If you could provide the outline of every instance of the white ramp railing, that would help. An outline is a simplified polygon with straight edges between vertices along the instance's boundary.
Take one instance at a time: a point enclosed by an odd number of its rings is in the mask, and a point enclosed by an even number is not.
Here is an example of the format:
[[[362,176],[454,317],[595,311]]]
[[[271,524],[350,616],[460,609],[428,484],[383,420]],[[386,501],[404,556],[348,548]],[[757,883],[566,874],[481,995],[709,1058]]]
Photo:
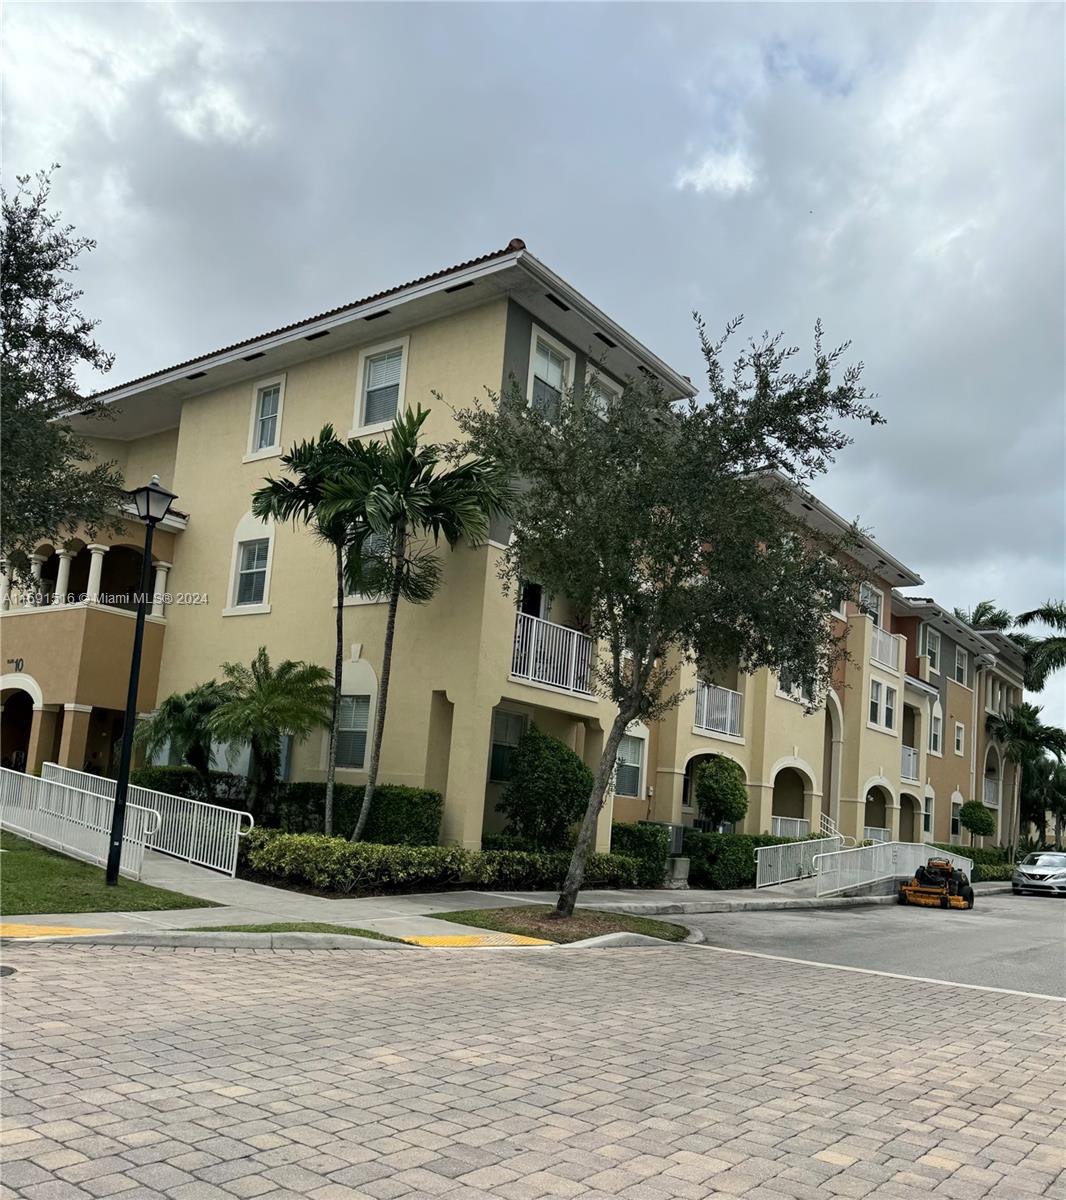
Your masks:
[[[53,779],[39,778],[6,768],[0,768],[0,824],[5,829],[75,858],[102,866],[107,863],[114,799],[81,788],[68,786]],[[161,817],[158,811],[135,804],[127,804],[120,864],[120,873],[135,880],[140,878],[145,848],[160,826]]]
[[[227,808],[132,785],[128,788],[128,801],[154,809],[160,814],[160,824],[147,843],[150,849],[234,876],[236,869],[239,838],[247,834],[255,823],[251,814],[245,811]],[[114,798],[116,780],[46,762],[42,768],[42,777],[73,785],[103,796]]]
[[[756,888],[764,887],[809,877],[815,874],[815,858],[834,850],[839,850],[843,842],[841,835],[837,834],[830,837],[756,848]]]
[[[972,860],[927,844],[895,842],[883,842],[872,845],[816,855],[817,893],[819,897],[886,880],[911,877],[916,869],[933,857],[946,858],[956,867],[971,875],[973,868]]]

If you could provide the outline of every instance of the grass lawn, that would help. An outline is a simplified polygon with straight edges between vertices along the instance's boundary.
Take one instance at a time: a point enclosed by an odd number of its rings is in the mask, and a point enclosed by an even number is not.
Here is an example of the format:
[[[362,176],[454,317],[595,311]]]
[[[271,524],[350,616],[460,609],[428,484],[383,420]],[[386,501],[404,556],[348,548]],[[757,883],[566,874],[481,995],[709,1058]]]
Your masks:
[[[688,929],[679,925],[655,919],[578,907],[571,918],[564,920],[550,919],[554,906],[524,905],[513,907],[463,911],[432,914],[436,918],[464,925],[544,939],[557,943],[569,943],[604,934],[619,932],[639,933],[667,941],[682,941],[688,934]]]
[[[390,942],[402,942],[402,939],[394,938],[374,931],[353,927],[347,927],[334,924],[317,922],[300,922],[286,923],[281,924],[200,926],[185,931],[194,932],[284,933],[289,932],[323,933],[353,936]]]
[[[6,916],[40,914],[158,910],[216,907],[212,902],[157,888],[124,878],[114,887],[106,886],[104,869],[48,850],[3,830],[0,840],[0,911]]]

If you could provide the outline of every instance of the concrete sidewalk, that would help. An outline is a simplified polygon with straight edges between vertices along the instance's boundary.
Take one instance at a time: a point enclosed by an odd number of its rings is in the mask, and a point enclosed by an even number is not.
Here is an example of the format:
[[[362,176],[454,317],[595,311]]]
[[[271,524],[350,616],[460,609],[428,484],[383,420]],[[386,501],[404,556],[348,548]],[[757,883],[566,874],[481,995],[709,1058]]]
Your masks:
[[[41,928],[123,931],[178,930],[226,925],[320,922],[370,930],[398,938],[471,934],[470,927],[434,919],[433,914],[453,911],[553,903],[557,892],[489,892],[472,890],[345,899],[325,898],[229,877],[163,855],[147,853],[141,882],[223,905],[216,907],[118,913],[51,914],[9,918],[4,926],[19,924]],[[585,890],[579,900],[583,907],[647,916],[679,916],[714,913],[850,906],[891,902],[891,897],[876,896],[817,900],[813,880],[804,880],[757,892],[751,889],[730,891],[688,890]]]

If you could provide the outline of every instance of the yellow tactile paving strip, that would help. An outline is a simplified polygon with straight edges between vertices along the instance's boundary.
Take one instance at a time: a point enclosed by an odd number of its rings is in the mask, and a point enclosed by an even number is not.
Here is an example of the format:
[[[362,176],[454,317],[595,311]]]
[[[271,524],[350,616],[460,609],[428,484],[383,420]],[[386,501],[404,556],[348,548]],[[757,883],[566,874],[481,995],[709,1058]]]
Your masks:
[[[488,931],[482,934],[415,936],[403,938],[405,942],[427,947],[482,947],[505,946],[549,946],[555,944],[547,940],[503,932]]]
[[[58,936],[70,936],[111,933],[113,930],[79,927],[55,926],[24,924],[0,923],[0,937],[9,938],[28,938]]]

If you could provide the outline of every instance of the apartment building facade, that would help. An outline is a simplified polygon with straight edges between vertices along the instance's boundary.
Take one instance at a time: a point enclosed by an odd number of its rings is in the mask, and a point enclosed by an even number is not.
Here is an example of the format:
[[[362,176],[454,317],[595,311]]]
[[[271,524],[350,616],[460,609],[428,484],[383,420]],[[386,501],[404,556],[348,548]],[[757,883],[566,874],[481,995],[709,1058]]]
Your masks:
[[[101,460],[117,460],[130,487],[155,475],[178,495],[177,511],[155,537],[153,605],[147,626],[139,708],[217,676],[224,661],[249,661],[262,645],[272,656],[332,664],[335,616],[331,556],[306,530],[257,521],[250,512],[251,495],[293,442],[312,437],[329,421],[341,435],[378,437],[404,407],[431,407],[426,437],[443,442],[456,435],[451,410],[516,380],[534,403],[550,406],[588,380],[607,393],[638,372],[650,373],[678,400],[695,393],[691,384],[537,259],[517,239],[500,251],[103,392],[113,420],[83,425]],[[751,799],[743,830],[803,834],[829,818],[849,837],[949,839],[955,795],[991,797],[987,764],[995,761],[997,798],[1012,784],[978,726],[978,698],[1005,705],[1020,685],[1007,647],[974,642],[896,590],[922,583],[918,575],[867,537],[854,554],[867,582],[833,619],[850,652],[824,702],[812,709],[787,679],[735,669],[705,680],[686,667],[686,700],[658,723],[631,727],[620,749],[614,795],[601,816],[596,845],[608,847],[611,819],[693,822],[692,773],[707,756],[720,753],[741,764]],[[445,798],[442,840],[473,847],[501,822],[496,810],[514,748],[530,722],[565,741],[592,766],[599,759],[614,710],[589,687],[595,648],[563,596],[550,596],[534,582],[505,595],[497,573],[508,530],[500,521],[485,545],[442,554],[443,587],[431,604],[401,608],[382,755],[383,780],[439,789]],[[132,516],[120,533],[40,547],[33,563],[39,595],[4,599],[0,622],[3,651],[4,760],[34,771],[45,760],[109,771],[117,759],[142,531]],[[364,596],[346,599],[340,781],[362,783],[380,679],[385,605]],[[322,780],[325,775],[325,732],[291,747],[285,766],[291,778]],[[795,513],[818,528],[843,530],[843,520],[811,495],[795,491]],[[941,667],[957,644],[967,649],[969,687]],[[958,719],[964,726],[962,755],[944,751]]]

